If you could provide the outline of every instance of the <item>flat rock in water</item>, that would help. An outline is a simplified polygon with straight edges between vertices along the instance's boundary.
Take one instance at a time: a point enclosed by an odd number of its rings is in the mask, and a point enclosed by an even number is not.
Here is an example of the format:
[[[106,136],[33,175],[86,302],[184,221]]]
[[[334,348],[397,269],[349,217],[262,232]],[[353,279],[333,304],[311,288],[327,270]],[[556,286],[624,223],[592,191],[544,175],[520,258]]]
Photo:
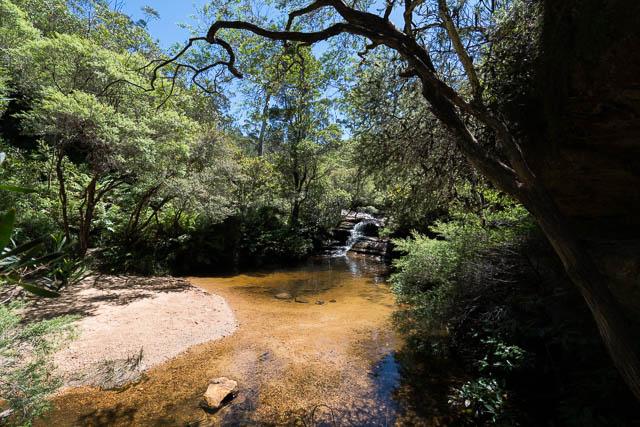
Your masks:
[[[324,303],[324,301],[317,300],[315,304],[318,305],[323,305]]]
[[[229,398],[233,398],[237,388],[237,382],[224,377],[222,377],[212,380],[203,396],[201,404],[203,408],[214,411],[219,409],[223,406],[223,402]]]
[[[300,303],[309,303],[309,301],[307,299],[303,298],[297,298],[296,296],[295,301],[295,302]]]
[[[334,299],[329,300],[330,303],[334,303],[338,302]]]
[[[281,292],[275,295],[276,300],[277,299],[280,299],[285,300],[290,299],[293,297],[287,292]]]

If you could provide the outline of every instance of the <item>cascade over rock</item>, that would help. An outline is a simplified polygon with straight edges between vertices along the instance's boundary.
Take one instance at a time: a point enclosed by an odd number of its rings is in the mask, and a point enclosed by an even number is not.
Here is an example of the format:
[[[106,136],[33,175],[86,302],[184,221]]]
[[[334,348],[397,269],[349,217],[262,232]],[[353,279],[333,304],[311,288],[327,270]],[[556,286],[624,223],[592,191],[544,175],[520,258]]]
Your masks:
[[[343,210],[343,218],[339,226],[333,230],[332,237],[334,238],[324,246],[327,253],[333,256],[369,256],[383,259],[387,259],[390,255],[390,242],[388,238],[382,238],[378,237],[379,231],[384,225],[386,218],[373,215],[367,213]]]

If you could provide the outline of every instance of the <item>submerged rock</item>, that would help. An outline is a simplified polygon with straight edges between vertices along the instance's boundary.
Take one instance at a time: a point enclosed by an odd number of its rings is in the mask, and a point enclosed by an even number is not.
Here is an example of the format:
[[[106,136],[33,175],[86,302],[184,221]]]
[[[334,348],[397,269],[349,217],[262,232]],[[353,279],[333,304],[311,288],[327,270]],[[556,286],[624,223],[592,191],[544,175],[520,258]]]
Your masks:
[[[300,303],[309,303],[309,301],[308,300],[304,298],[300,298],[296,297],[295,300],[295,302]]]
[[[221,408],[223,404],[237,395],[237,382],[224,377],[221,377],[216,379],[212,380],[203,396],[200,406],[211,411],[215,411]]]
[[[330,303],[334,303],[338,302],[334,299],[329,300]]]
[[[281,292],[275,295],[276,300],[277,299],[287,300],[292,298],[291,294],[287,292]]]
[[[317,305],[323,305],[324,303],[324,301],[319,300],[314,303]]]

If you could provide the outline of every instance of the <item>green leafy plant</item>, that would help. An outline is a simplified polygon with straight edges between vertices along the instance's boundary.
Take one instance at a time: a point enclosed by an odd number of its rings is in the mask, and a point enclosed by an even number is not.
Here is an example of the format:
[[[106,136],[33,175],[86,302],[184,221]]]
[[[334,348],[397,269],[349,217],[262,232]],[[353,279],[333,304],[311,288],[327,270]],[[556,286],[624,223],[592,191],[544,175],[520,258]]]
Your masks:
[[[59,290],[70,283],[74,283],[82,279],[86,272],[86,267],[82,261],[73,260],[69,255],[71,245],[67,243],[66,238],[60,235],[53,235],[48,238],[40,238],[18,245],[10,239],[14,231],[16,212],[13,208],[0,215],[0,281],[10,285],[17,285],[34,294],[43,297],[59,297]],[[34,191],[30,189],[16,186],[0,185],[0,189],[16,192],[28,193]],[[0,153],[0,165],[6,157],[4,153]],[[52,244],[53,250],[49,251],[47,247],[47,240]]]
[[[501,384],[497,379],[488,377],[481,377],[466,382],[460,387],[453,388],[449,400],[449,404],[463,412],[471,414],[478,422],[488,422],[496,424],[503,420],[504,409],[508,395]]]
[[[42,415],[51,405],[48,398],[60,386],[60,380],[54,377],[49,355],[73,336],[73,328],[69,325],[75,318],[71,316],[62,316],[35,322],[26,322],[18,313],[25,303],[12,301],[15,293],[0,302],[0,387],[0,403],[9,405],[9,409],[2,411],[1,422],[7,417],[11,424],[30,425],[33,419]],[[40,297],[58,297],[60,288],[83,279],[87,269],[83,262],[74,260],[68,256],[70,247],[65,238],[59,235],[36,239],[18,246],[11,239],[15,227],[16,212],[13,208],[0,215],[0,284],[16,285]],[[28,193],[34,190],[16,186],[0,185],[0,189],[15,192]],[[6,159],[5,154],[0,152],[0,164]],[[52,251],[46,246],[49,241]]]
[[[74,330],[70,323],[76,318],[72,316],[62,316],[42,321],[25,323],[23,318],[18,314],[24,303],[15,302],[7,305],[0,305],[0,375],[0,396],[4,405],[8,403],[9,409],[0,406],[0,411],[7,417],[10,424],[19,425],[31,425],[32,420],[40,416],[52,406],[48,398],[60,387],[60,380],[52,374],[53,370],[49,357],[52,353],[73,337]],[[6,420],[0,419],[0,423]]]

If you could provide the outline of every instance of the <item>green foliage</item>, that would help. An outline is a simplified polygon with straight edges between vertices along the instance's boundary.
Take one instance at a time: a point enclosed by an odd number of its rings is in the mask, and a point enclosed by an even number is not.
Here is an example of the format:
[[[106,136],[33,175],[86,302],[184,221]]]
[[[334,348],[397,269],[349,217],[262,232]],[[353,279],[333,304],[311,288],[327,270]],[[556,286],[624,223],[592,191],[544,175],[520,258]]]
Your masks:
[[[19,314],[20,304],[14,303],[8,305],[0,304],[0,364],[3,368],[0,372],[0,397],[15,411],[9,421],[16,425],[31,425],[32,420],[43,415],[51,406],[49,399],[60,385],[60,381],[53,376],[50,355],[73,336],[73,329],[69,324],[75,317],[65,316],[37,322],[24,323]]]
[[[477,191],[478,204],[485,209],[469,211],[460,207],[449,215],[450,221],[438,221],[430,230],[430,237],[415,232],[410,238],[396,240],[397,248],[405,254],[394,262],[393,289],[403,306],[396,316],[397,323],[408,335],[408,343],[415,362],[445,372],[443,382],[448,387],[447,402],[458,417],[458,423],[512,425],[540,425],[551,421],[564,425],[625,425],[625,421],[634,418],[628,409],[634,400],[626,391],[598,338],[598,332],[585,312],[579,309],[581,297],[573,289],[552,254],[523,208],[496,191]],[[450,375],[463,381],[451,383]],[[417,375],[430,375],[420,371]]]
[[[391,277],[394,289],[403,301],[409,302],[415,297],[422,299],[422,293],[442,285],[446,288],[450,288],[465,276],[485,250],[492,247],[511,244],[522,236],[534,224],[525,209],[505,196],[490,190],[486,190],[481,193],[483,198],[489,207],[481,211],[481,214],[459,210],[450,214],[450,221],[437,221],[428,229],[434,237],[430,237],[414,232],[411,237],[404,239],[395,239],[396,251],[406,254],[393,262],[397,272]]]
[[[69,255],[70,245],[66,245],[66,239],[61,236],[51,236],[54,244],[53,250],[49,251],[46,245],[47,239],[41,238],[19,245],[14,244],[13,248],[7,247],[15,228],[16,210],[13,208],[0,215],[0,284],[5,284],[19,286],[36,295],[43,297],[58,297],[60,289],[69,284],[81,280],[85,271],[83,261],[74,261]],[[0,190],[5,190],[17,193],[33,193],[33,190],[21,187],[0,185]],[[4,161],[6,153],[0,153],[0,166]]]
[[[4,56],[8,54],[8,50],[20,46],[27,41],[38,39],[40,35],[39,31],[32,25],[26,13],[9,0],[0,0],[0,16],[2,16],[0,23],[0,55]]]
[[[444,215],[455,199],[463,199],[457,190],[464,185],[479,184],[481,180],[451,142],[451,137],[431,112],[428,104],[422,96],[418,81],[398,79],[397,75],[402,72],[400,63],[393,60],[393,53],[385,49],[379,49],[368,56],[369,67],[354,67],[350,83],[343,92],[342,105],[349,120],[348,125],[353,135],[352,163],[358,170],[357,176],[375,188],[373,192],[362,191],[360,205],[376,203],[391,217],[387,232],[405,237],[413,229],[425,229],[436,219]]]
[[[322,71],[322,63],[309,48],[295,50],[267,45],[258,39],[235,34],[242,45],[238,55],[249,79],[242,89],[255,112],[249,119],[258,124],[266,123],[264,155],[256,159],[253,136],[229,135],[229,118],[224,119],[225,103],[215,73],[203,75],[198,84],[213,92],[205,95],[178,73],[175,82],[162,75],[155,90],[144,90],[148,85],[148,58],[158,48],[150,42],[143,23],[136,24],[101,1],[48,0],[44,2],[4,0],[2,5],[12,20],[0,23],[0,36],[8,40],[0,64],[3,93],[17,97],[0,123],[10,129],[2,148],[11,154],[11,161],[0,174],[8,186],[28,186],[38,191],[23,197],[0,193],[2,203],[15,206],[22,213],[14,226],[15,237],[22,242],[62,230],[67,240],[77,240],[77,254],[84,254],[92,245],[110,248],[102,252],[106,267],[148,273],[173,271],[186,253],[197,253],[192,259],[209,266],[250,264],[243,256],[256,260],[288,261],[305,256],[339,220],[340,211],[350,196],[341,184],[341,174],[348,168],[342,160],[339,130],[331,116],[331,102],[323,96],[335,73]],[[193,60],[204,63],[222,54],[204,45]],[[266,110],[260,108],[267,92],[271,98]],[[264,58],[276,58],[271,67],[263,67]],[[272,217],[256,220],[255,211]],[[243,237],[243,233],[257,237],[254,243]],[[207,253],[198,253],[198,247],[207,249]]]
[[[480,377],[467,382],[458,388],[453,388],[450,397],[449,404],[457,408],[464,413],[468,413],[476,419],[493,424],[504,425],[511,425],[513,420],[504,420],[502,416],[508,394],[504,392],[503,388],[495,378]]]
[[[433,238],[414,232],[410,238],[394,240],[396,250],[405,254],[393,262],[396,272],[391,276],[392,288],[400,302],[407,306],[396,315],[399,325],[412,336],[411,340],[417,351],[437,357],[445,357],[455,350],[455,338],[460,332],[458,322],[468,308],[467,304],[491,285],[499,273],[488,266],[487,254],[514,247],[533,229],[531,219],[521,206],[494,191],[485,190],[480,193],[487,205],[478,214],[462,210],[452,213],[449,222],[438,221],[430,228]],[[505,325],[493,327],[487,320],[477,323],[463,345],[474,346],[466,351],[477,375],[461,386],[451,389],[449,404],[462,415],[467,415],[484,422],[509,422],[514,414],[509,411],[507,397],[509,393],[505,377],[529,364],[529,354],[520,347],[506,342]]]

